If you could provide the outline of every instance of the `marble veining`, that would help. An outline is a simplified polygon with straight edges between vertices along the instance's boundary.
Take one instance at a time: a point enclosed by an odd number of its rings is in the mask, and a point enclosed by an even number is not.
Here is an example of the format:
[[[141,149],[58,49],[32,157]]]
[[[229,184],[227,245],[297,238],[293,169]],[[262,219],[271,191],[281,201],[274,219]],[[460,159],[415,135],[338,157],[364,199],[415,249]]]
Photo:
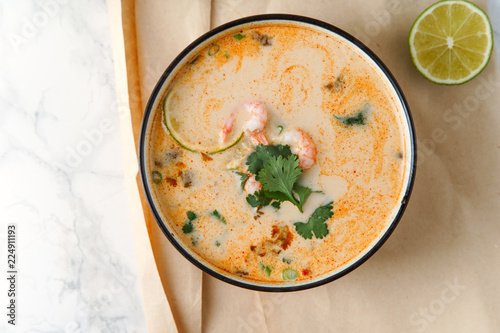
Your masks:
[[[1,241],[5,244],[7,224],[16,223],[18,232],[17,318],[15,332],[146,332],[143,314],[122,163],[118,115],[119,106],[116,98],[107,3],[103,0],[80,2],[64,0],[26,1],[2,0],[0,4],[0,186]],[[490,0],[488,4],[496,40],[496,57],[500,56],[500,0]],[[0,294],[7,290],[3,274]],[[2,275],[5,271],[5,259],[1,259]],[[5,314],[2,314],[1,328],[6,325]],[[0,257],[5,258],[5,252],[0,252]]]
[[[0,87],[0,162],[2,229],[2,240],[5,240],[6,224],[17,223],[17,309],[16,332],[146,332],[143,314],[123,170],[108,13],[106,1],[75,2],[48,0],[47,1],[1,2]]]

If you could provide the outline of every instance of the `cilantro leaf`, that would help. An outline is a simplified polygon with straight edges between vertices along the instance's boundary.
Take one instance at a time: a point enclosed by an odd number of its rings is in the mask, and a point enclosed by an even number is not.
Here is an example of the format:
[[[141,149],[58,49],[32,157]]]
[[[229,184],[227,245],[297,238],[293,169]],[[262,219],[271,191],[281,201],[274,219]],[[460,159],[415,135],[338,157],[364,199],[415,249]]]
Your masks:
[[[241,188],[244,189],[245,184],[247,180],[249,177],[250,176],[246,174],[241,172],[236,171],[234,172],[240,176],[241,186]]]
[[[368,105],[364,105],[355,115],[351,116],[342,117],[340,116],[335,116],[336,119],[341,122],[345,125],[347,126],[360,125],[365,125],[366,123],[365,113],[368,109]]]
[[[294,192],[299,196],[299,203],[301,209],[304,203],[313,191],[309,187],[298,185],[300,184],[295,184],[293,188]]]
[[[195,213],[191,211],[188,211],[187,214],[187,216],[189,220],[190,221],[194,220],[197,217]]]
[[[266,192],[274,192],[272,193],[268,193],[268,197],[275,198],[280,201],[289,201],[293,204],[298,207],[302,213],[302,209],[301,204],[297,201],[293,194],[293,187],[302,172],[301,168],[298,167],[299,163],[297,155],[289,155],[286,159],[280,155],[270,157],[264,165],[263,169],[257,174],[256,179],[261,182]]]
[[[182,230],[185,234],[192,233],[194,229],[192,222],[192,220],[190,220],[186,222],[182,228]]]
[[[365,124],[365,120],[364,116],[362,112],[358,112],[356,115],[349,117],[343,117],[335,116],[335,118],[343,123],[348,126],[357,125],[363,125]]]
[[[276,156],[280,155],[285,158],[291,155],[292,155],[291,148],[289,147],[291,146],[278,144],[279,145],[275,145],[267,146],[275,152]]]
[[[265,190],[263,189],[259,189],[261,190],[257,191],[253,194],[249,194],[246,198],[247,201],[253,208],[261,206],[263,207],[268,205],[271,203],[272,199],[267,196]]]
[[[279,201],[272,201],[271,204],[271,206],[277,209],[280,209],[281,205],[281,202]]]
[[[294,223],[295,228],[297,232],[301,236],[306,239],[311,239],[314,233],[315,238],[321,239],[326,236],[329,232],[325,221],[333,216],[333,202],[331,202],[323,206],[318,207],[313,213],[309,219],[307,223],[301,222]]]
[[[313,235],[312,230],[312,225],[308,223],[299,222],[295,222],[297,223],[294,223],[295,228],[298,234],[302,236],[305,239],[312,239]]]
[[[225,218],[217,211],[219,210],[213,210],[211,214],[218,219],[224,224],[227,224],[227,222]]]
[[[288,198],[286,194],[280,192],[272,191],[265,191],[266,196],[272,199],[276,200],[281,203],[285,201],[288,201]]]
[[[197,215],[192,211],[188,211],[187,214],[188,221],[183,225],[182,230],[185,234],[192,233],[194,229],[192,222],[193,220],[197,218]]]
[[[281,202],[288,201],[295,205],[302,213],[302,206],[310,194],[314,192],[310,188],[296,184],[303,170],[299,166],[298,156],[291,152],[290,146],[278,144],[279,145],[258,145],[255,151],[248,156],[246,163],[248,166],[248,172],[257,176],[254,178],[262,184],[262,189],[255,193],[247,196],[247,202],[253,207],[272,205],[279,210]],[[241,177],[242,181],[242,186],[244,187],[243,179],[247,179],[249,175],[238,173]],[[296,195],[300,198],[297,200]]]
[[[303,205],[309,196],[313,193],[323,193],[320,191],[313,191],[309,188],[305,186],[302,186],[297,183],[295,183],[293,187],[293,192],[297,194],[299,198],[297,206],[302,213]],[[285,193],[272,191],[266,191],[265,193],[267,197],[272,198],[270,199],[276,200],[271,203],[272,206],[278,209],[280,208],[280,204],[285,201],[289,201],[288,197]]]
[[[253,194],[249,194],[246,198],[247,203],[250,204],[251,207],[255,208],[259,206],[261,206],[261,204],[258,197],[257,196]]]
[[[275,156],[281,156],[285,158],[292,155],[289,145],[280,145],[268,145],[266,146],[262,145],[258,145],[255,151],[250,154],[247,159],[246,163],[248,166],[248,172],[252,174],[257,174],[263,167],[265,163],[270,157]]]

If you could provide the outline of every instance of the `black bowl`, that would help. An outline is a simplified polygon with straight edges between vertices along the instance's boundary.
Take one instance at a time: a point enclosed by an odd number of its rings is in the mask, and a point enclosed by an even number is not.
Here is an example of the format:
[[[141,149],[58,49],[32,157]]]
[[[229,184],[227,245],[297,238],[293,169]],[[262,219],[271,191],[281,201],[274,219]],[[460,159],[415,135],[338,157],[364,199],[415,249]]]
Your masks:
[[[139,141],[138,151],[140,174],[144,192],[151,210],[161,230],[178,251],[196,266],[205,272],[225,282],[244,288],[261,291],[280,292],[301,290],[319,286],[337,279],[345,275],[361,265],[381,247],[393,232],[400,220],[407,206],[414,182],[416,166],[416,142],[413,123],[407,102],[398,84],[388,69],[375,54],[358,40],[344,31],[330,24],[314,19],[301,16],[282,14],[267,14],[242,18],[222,25],[206,33],[194,41],[179,54],[168,67],[160,78],[151,95],[144,114]],[[168,224],[163,221],[162,214],[155,201],[150,186],[152,181],[147,171],[148,148],[146,144],[151,124],[152,116],[170,83],[172,79],[172,74],[178,66],[183,64],[196,50],[205,45],[222,33],[260,24],[268,24],[272,22],[279,23],[287,22],[311,27],[332,34],[339,36],[349,42],[373,61],[384,74],[388,84],[394,91],[399,100],[406,124],[406,128],[409,141],[409,157],[407,178],[399,209],[392,222],[371,248],[334,271],[318,278],[304,281],[276,283],[260,282],[241,278],[217,268],[183,245],[173,232],[169,230]]]

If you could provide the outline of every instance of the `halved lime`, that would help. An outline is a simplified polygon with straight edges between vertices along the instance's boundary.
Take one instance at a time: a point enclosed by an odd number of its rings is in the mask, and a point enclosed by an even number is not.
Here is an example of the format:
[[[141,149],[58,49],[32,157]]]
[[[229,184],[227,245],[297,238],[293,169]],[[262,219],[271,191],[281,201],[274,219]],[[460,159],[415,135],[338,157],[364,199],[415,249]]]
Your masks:
[[[493,36],[491,24],[486,14],[474,4],[464,0],[446,0],[435,3],[424,11],[413,24],[409,36],[409,46],[412,59],[418,71],[425,77],[431,81],[439,84],[454,85],[465,83],[479,74],[486,66],[490,58],[493,47]]]
[[[182,111],[176,105],[176,101],[178,97],[176,90],[171,88],[164,99],[162,107],[163,115],[163,120],[167,130],[173,139],[183,148],[193,152],[197,152],[209,154],[215,154],[226,150],[234,146],[242,139],[244,132],[235,132],[228,135],[226,142],[222,144],[218,143],[218,138],[217,133],[221,128],[204,128],[200,129],[193,125],[201,120],[197,119],[192,119],[194,116]],[[203,134],[207,134],[205,140],[199,139]],[[193,137],[197,134],[197,138]]]

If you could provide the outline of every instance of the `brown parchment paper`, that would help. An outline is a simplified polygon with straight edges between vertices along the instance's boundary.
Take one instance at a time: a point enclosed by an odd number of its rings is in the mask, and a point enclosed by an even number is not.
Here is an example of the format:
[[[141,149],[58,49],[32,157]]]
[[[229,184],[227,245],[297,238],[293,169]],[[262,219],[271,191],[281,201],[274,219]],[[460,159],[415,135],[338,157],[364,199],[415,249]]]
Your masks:
[[[435,85],[422,77],[413,66],[408,52],[407,39],[411,25],[418,16],[433,0],[312,1],[290,0],[242,0],[144,1],[122,0],[122,15],[132,130],[128,133],[136,139],[142,114],[149,95],[162,72],[179,52],[199,35],[220,24],[248,15],[266,13],[290,13],[313,17],[335,25],[357,37],[380,57],[396,77],[408,100],[415,124],[418,141],[418,159],[417,176],[410,203],[401,222],[385,245],[363,265],[343,278],[318,288],[294,293],[278,294],[254,292],[229,285],[202,273],[176,252],[160,231],[143,200],[144,222],[146,226],[158,272],[149,269],[148,274],[158,274],[163,286],[143,284],[145,308],[149,301],[147,295],[162,293],[166,295],[175,323],[161,328],[155,323],[163,321],[160,315],[147,318],[150,332],[264,332],[444,332],[500,332],[500,162],[500,80],[495,54],[485,70],[475,79],[463,85],[452,87]],[[149,259],[150,252],[138,253],[139,261]],[[473,1],[486,10],[486,0]]]
[[[135,181],[138,170],[136,150],[132,124],[141,120],[138,114],[133,120],[128,96],[134,97],[133,93],[129,95],[128,86],[132,85],[134,76],[131,72],[128,76],[125,56],[124,35],[121,21],[122,17],[121,4],[120,0],[109,0],[108,5],[111,27],[117,96],[117,108],[119,112],[120,129],[122,145],[122,154],[125,166],[124,170],[132,223],[132,229],[134,236],[134,245],[138,260],[137,264],[143,299],[142,308],[150,331],[155,332],[163,331],[168,328],[167,332],[177,332],[175,321],[162,285],[153,253],[149,237],[143,208],[140,204],[141,200],[139,189]]]

